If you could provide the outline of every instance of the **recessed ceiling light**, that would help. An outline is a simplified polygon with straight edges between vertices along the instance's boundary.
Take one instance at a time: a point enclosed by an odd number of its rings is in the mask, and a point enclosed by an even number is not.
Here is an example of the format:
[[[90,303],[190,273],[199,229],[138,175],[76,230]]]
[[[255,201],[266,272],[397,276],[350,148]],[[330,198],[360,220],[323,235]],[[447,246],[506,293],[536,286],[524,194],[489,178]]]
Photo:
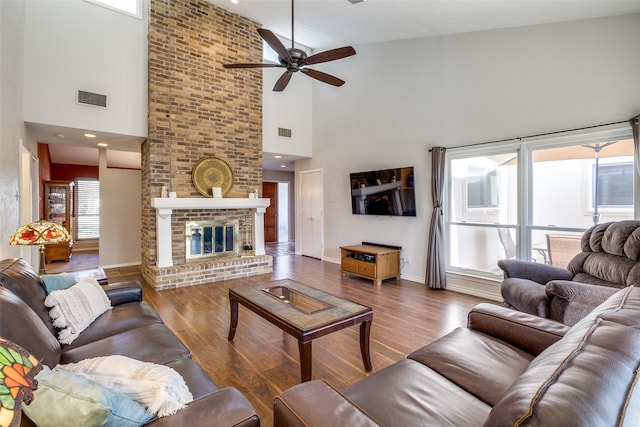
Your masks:
[[[56,134],[55,136],[60,139],[64,139],[65,138],[64,134]]]
[[[230,1],[234,4],[238,4],[239,2],[239,0],[232,0]]]
[[[287,166],[284,164],[279,167],[283,168],[286,168]]]
[[[96,135],[94,134],[89,133],[85,133],[84,136],[88,138],[96,138]]]
[[[99,147],[108,147],[109,145],[108,143],[101,142],[97,144]]]
[[[280,155],[274,155],[274,158],[279,159],[283,157]]]

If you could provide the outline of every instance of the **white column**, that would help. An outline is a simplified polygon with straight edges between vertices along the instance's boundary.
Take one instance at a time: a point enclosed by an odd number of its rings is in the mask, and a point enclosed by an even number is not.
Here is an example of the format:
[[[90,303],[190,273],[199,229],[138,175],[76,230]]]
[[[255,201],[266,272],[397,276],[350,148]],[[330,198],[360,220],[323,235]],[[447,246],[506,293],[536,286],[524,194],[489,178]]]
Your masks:
[[[157,211],[156,221],[157,219],[156,230],[157,254],[157,267],[161,268],[164,267],[169,267],[173,266],[172,255],[172,242],[171,227],[172,209],[159,209]]]
[[[254,255],[258,256],[261,255],[265,255],[264,236],[264,213],[266,212],[266,208],[256,208],[254,211]]]

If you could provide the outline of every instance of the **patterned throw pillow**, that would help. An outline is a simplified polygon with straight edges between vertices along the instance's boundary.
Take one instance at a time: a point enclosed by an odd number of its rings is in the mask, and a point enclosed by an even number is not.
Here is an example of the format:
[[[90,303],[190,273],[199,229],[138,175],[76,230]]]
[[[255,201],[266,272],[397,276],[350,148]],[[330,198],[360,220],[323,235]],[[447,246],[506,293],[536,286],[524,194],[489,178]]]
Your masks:
[[[111,308],[111,302],[102,288],[94,277],[85,277],[76,284],[67,289],[53,291],[45,298],[45,306],[51,307],[49,314],[53,321],[54,326],[61,329],[58,335],[58,339],[61,344],[71,344],[78,336],[84,330],[100,315]]]

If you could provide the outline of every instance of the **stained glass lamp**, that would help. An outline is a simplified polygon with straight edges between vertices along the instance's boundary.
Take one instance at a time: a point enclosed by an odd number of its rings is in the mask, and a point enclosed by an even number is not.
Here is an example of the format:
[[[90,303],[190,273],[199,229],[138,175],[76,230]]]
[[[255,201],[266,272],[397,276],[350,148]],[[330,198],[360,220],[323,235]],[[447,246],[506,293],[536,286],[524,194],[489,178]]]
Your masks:
[[[51,222],[40,220],[20,227],[11,235],[9,242],[12,245],[39,245],[40,255],[39,275],[45,275],[45,264],[44,253],[46,244],[61,243],[70,242],[70,237],[69,232],[61,225]]]
[[[0,426],[5,427],[16,427],[20,425],[21,415],[21,405],[23,401],[28,405],[32,402],[34,396],[33,392],[37,387],[37,380],[34,379],[35,375],[42,369],[42,366],[36,358],[14,343],[1,337],[0,339]]]

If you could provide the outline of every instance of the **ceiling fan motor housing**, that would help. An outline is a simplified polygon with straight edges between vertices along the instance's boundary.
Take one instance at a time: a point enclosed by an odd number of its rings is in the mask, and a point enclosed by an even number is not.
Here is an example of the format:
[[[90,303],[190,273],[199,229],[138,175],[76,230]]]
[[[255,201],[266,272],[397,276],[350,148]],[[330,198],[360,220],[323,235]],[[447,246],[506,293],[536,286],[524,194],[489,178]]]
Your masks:
[[[300,67],[300,63],[307,58],[307,54],[302,50],[295,48],[291,48],[286,50],[290,53],[289,54],[291,59],[290,63],[286,61],[286,59],[279,57],[279,61],[281,65],[287,67],[287,71],[298,71]]]

